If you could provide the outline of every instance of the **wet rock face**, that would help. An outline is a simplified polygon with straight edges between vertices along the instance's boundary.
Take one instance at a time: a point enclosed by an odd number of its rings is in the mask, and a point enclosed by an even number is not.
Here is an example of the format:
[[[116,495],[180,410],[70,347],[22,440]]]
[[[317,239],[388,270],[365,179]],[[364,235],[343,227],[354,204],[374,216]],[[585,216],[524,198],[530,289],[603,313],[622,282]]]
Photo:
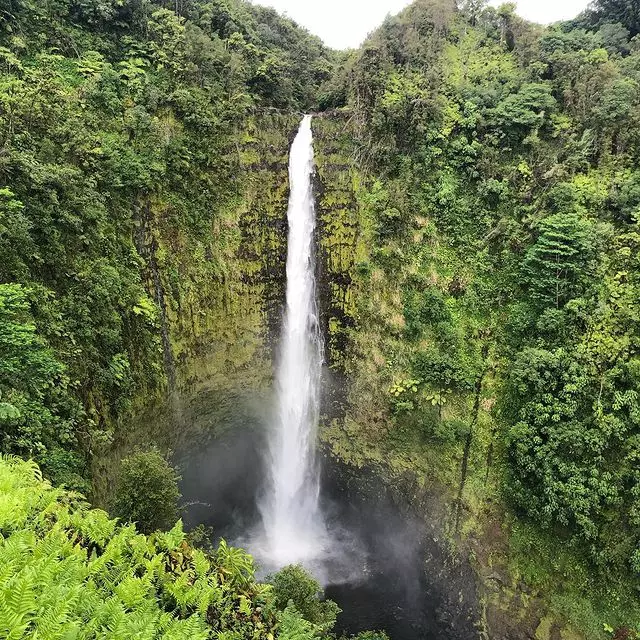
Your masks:
[[[372,471],[352,469],[330,458],[325,460],[323,492],[327,511],[336,523],[353,534],[363,546],[366,569],[359,578],[344,584],[329,585],[326,596],[336,600],[344,610],[338,619],[338,632],[356,633],[368,629],[385,629],[393,640],[478,640],[483,637],[480,632],[480,613],[474,572],[471,565],[450,552],[437,515],[442,507],[436,496],[425,497],[420,510],[431,500],[433,519],[425,519],[409,503],[400,491],[389,486]]]
[[[315,161],[316,165],[315,188],[317,220],[317,282],[322,333],[324,338],[326,367],[323,378],[323,414],[328,418],[341,418],[345,415],[348,392],[348,380],[345,374],[345,367],[349,343],[349,331],[355,327],[354,271],[356,267],[360,237],[360,212],[357,200],[357,190],[361,180],[360,172],[354,159],[354,135],[347,114],[322,114],[313,119]]]
[[[299,124],[297,116],[272,115],[259,117],[248,130],[243,148],[243,176],[244,184],[240,207],[239,226],[241,234],[241,241],[238,252],[243,283],[259,291],[260,305],[266,323],[265,346],[269,348],[277,343],[280,333],[286,286],[287,226],[287,209],[289,193],[288,163],[290,146]]]
[[[152,201],[145,203],[144,219],[137,237],[140,255],[146,258],[148,287],[162,310],[164,368],[178,417],[200,392],[235,393],[239,389],[258,391],[270,388],[274,350],[279,340],[285,299],[287,242],[288,164],[290,146],[300,123],[298,114],[262,113],[247,121],[244,132],[238,132],[238,146],[230,151],[229,162],[237,167],[234,183],[227,187],[235,193],[221,211],[214,211],[212,227],[198,246],[169,221],[164,211]],[[327,360],[334,376],[334,388],[344,388],[344,378],[335,379],[342,370],[347,341],[346,330],[353,325],[352,274],[355,263],[359,222],[355,191],[357,172],[351,159],[353,140],[342,116],[316,117],[313,122],[317,174],[315,179],[318,225],[316,243],[321,317]],[[161,395],[151,401],[147,397],[141,404],[156,423],[160,412],[171,423],[166,398]],[[167,427],[169,441],[172,431],[181,433],[189,426],[177,418],[177,428]]]
[[[155,233],[158,252],[167,257],[167,263],[159,266],[160,282],[165,292],[167,315],[177,390],[188,400],[201,391],[268,388],[271,379],[274,349],[280,337],[286,282],[288,175],[289,149],[301,120],[298,115],[268,113],[257,116],[247,124],[238,149],[237,199],[229,211],[220,213],[218,227],[212,230],[211,243],[224,245],[210,261],[222,261],[211,278],[187,245],[182,245],[167,229],[159,228]],[[359,213],[356,197],[358,173],[353,160],[353,139],[344,116],[315,116],[313,124],[316,167],[315,188],[318,225],[316,241],[319,297],[327,363],[335,378],[341,373],[347,346],[347,329],[353,326],[354,305],[352,287],[352,276],[356,261],[359,232]],[[334,386],[345,387],[341,377]]]
[[[213,212],[214,223],[207,238],[210,249],[203,254],[184,242],[178,232],[161,226],[156,231],[158,251],[165,259],[159,270],[166,300],[170,340],[175,364],[176,392],[184,407],[201,392],[236,393],[239,389],[257,391],[268,389],[271,381],[273,347],[279,338],[285,294],[286,275],[288,178],[288,156],[290,144],[299,124],[299,116],[265,112],[250,119],[238,136],[237,147],[229,151],[229,162],[236,166],[234,182],[227,187],[235,193],[223,210]]]
[[[354,140],[347,116],[334,114],[317,117],[313,121],[316,170],[315,190],[318,225],[317,231],[318,279],[322,326],[325,337],[327,363],[335,371],[342,370],[347,349],[347,330],[354,326],[353,273],[356,263],[360,224],[356,191],[359,180],[359,172],[354,161]]]

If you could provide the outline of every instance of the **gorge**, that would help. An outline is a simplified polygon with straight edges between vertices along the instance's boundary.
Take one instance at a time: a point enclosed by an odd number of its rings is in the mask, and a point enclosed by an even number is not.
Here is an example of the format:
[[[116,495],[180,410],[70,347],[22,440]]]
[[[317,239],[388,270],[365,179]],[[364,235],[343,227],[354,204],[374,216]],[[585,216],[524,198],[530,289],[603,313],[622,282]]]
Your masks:
[[[640,634],[640,415],[638,218],[640,214],[640,24],[635,0],[598,0],[576,19],[545,27],[524,22],[509,4],[496,8],[479,1],[419,0],[383,23],[357,50],[338,53],[276,11],[240,0],[13,0],[0,6],[0,543],[0,635],[58,637],[38,611],[62,612],[52,629],[122,638],[144,624],[151,637],[191,637],[313,639],[361,633],[361,640],[433,638],[512,640],[628,640]],[[269,587],[257,582],[251,559],[219,538],[251,549],[263,574],[300,560],[321,580],[324,596],[304,574],[285,573]],[[66,583],[52,557],[75,566]],[[122,519],[115,524],[67,491]],[[310,597],[288,600],[287,579]],[[344,609],[338,620],[325,595]],[[328,557],[328,569],[306,559]]]

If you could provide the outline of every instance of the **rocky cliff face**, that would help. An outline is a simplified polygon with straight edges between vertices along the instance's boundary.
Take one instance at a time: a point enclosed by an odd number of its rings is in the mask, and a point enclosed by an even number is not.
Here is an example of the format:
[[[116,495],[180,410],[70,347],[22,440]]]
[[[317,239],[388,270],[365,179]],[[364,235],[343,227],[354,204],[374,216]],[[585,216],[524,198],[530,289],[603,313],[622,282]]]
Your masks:
[[[275,346],[279,335],[285,294],[289,148],[299,124],[299,116],[274,112],[254,116],[238,134],[236,146],[225,160],[236,166],[226,209],[215,214],[207,237],[195,238],[178,229],[160,202],[149,198],[139,203],[134,245],[144,261],[144,275],[148,291],[160,310],[157,320],[161,340],[157,361],[147,365],[160,369],[164,387],[134,402],[133,418],[137,428],[118,430],[112,448],[94,461],[95,492],[98,503],[107,501],[116,460],[136,446],[155,442],[165,449],[182,448],[187,439],[214,436],[235,420],[230,414],[244,413],[248,405],[267,407]],[[360,177],[353,160],[353,144],[348,117],[339,114],[317,116],[313,122],[316,158],[318,282],[322,325],[325,338],[329,388],[335,391],[327,399],[341,406],[344,401],[344,370],[348,328],[352,328],[354,307],[352,284],[360,240],[357,195]]]
[[[94,481],[96,502],[107,502],[116,461],[133,448],[153,442],[168,450],[180,447],[186,439],[216,432],[248,397],[266,396],[271,380],[273,347],[277,340],[285,291],[288,182],[288,150],[298,125],[298,116],[274,113],[254,116],[237,136],[238,143],[225,160],[234,166],[233,183],[226,186],[230,193],[225,210],[216,212],[206,238],[195,238],[180,231],[160,204],[150,199],[141,203],[135,240],[137,249],[144,261],[144,275],[149,293],[159,308],[158,329],[161,336],[161,352],[150,367],[161,368],[165,386],[149,396],[136,398],[132,418],[137,428],[117,431],[113,446],[94,461]]]
[[[353,297],[353,273],[357,260],[360,225],[357,197],[360,175],[355,165],[354,158],[355,149],[348,115],[335,114],[318,117],[314,122],[315,146],[317,172],[316,187],[316,201],[318,221],[318,247],[319,291],[323,328],[327,340],[326,354],[329,367],[335,371],[343,369],[347,343],[347,330],[353,327],[354,304]]]

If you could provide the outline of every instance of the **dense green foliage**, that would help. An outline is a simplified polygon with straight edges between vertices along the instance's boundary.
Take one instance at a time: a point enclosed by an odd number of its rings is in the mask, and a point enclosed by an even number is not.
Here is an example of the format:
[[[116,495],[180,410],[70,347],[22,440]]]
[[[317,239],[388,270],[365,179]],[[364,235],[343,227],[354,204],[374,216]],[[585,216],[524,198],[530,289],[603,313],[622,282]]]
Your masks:
[[[81,481],[78,475],[68,475],[79,470],[79,462],[73,452],[64,446],[74,441],[73,422],[81,407],[67,393],[70,384],[64,366],[58,361],[52,351],[38,333],[30,313],[27,291],[17,284],[0,284],[0,382],[0,432],[2,440],[2,450],[15,452],[27,456],[36,456],[47,461],[48,466],[56,480],[77,484]]]
[[[361,169],[369,182],[359,193],[362,223],[361,260],[353,274],[356,303],[352,344],[350,406],[343,426],[335,425],[326,434],[339,453],[359,464],[379,460],[399,472],[409,469],[438,478],[454,490],[454,528],[469,523],[500,496],[515,513],[573,550],[578,588],[610,625],[640,625],[637,591],[640,586],[640,431],[638,218],[640,214],[640,49],[637,34],[637,1],[599,2],[576,21],[543,29],[518,19],[511,4],[494,10],[483,3],[420,0],[382,26],[346,64],[342,78],[347,109],[353,110]],[[566,572],[554,589],[571,588]],[[570,613],[579,627],[581,614]]]
[[[175,470],[157,450],[134,453],[122,461],[113,506],[113,514],[122,520],[133,522],[142,533],[149,534],[157,530],[170,528],[177,519],[180,495],[178,484],[180,478]]]
[[[141,402],[173,390],[176,366],[169,333],[168,296],[181,303],[190,286],[178,257],[160,247],[158,224],[171,229],[172,249],[189,244],[203,279],[225,281],[228,251],[223,214],[241,193],[238,146],[242,129],[256,108],[303,109],[319,99],[319,87],[332,71],[332,58],[320,41],[273,11],[238,0],[181,3],[177,11],[147,0],[85,2],[20,0],[0,10],[0,273],[2,303],[3,340],[10,342],[12,351],[1,355],[2,450],[35,457],[50,476],[82,488],[89,459],[126,429]]]

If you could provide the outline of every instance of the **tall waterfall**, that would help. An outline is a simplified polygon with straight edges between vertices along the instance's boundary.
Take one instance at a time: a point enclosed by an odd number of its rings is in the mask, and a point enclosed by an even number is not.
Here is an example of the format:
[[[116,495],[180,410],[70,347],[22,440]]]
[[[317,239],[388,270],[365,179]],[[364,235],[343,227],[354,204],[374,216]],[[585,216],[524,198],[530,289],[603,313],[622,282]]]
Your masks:
[[[323,355],[322,339],[319,332],[316,293],[314,249],[315,214],[312,179],[314,158],[311,116],[305,116],[291,148],[289,165],[290,195],[288,210],[288,240],[286,309],[277,370],[277,410],[275,427],[270,434],[269,451],[269,488],[260,506],[264,529],[264,537],[260,554],[267,563],[279,567],[293,563],[311,561],[322,554],[325,529],[319,506],[319,473],[315,453],[319,406],[320,373]]]

